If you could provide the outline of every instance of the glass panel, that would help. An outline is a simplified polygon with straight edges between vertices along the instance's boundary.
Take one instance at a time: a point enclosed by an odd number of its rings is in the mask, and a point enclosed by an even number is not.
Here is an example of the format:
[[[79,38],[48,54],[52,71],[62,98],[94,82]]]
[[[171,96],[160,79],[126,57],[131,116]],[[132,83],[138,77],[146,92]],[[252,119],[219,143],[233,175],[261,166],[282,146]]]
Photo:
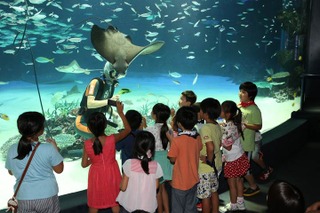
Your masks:
[[[95,24],[104,29],[112,25],[122,33],[129,36],[132,44],[143,47],[154,41],[165,41],[164,46],[152,54],[140,55],[132,61],[124,78],[119,79],[119,85],[115,88],[114,95],[118,95],[125,106],[125,110],[136,109],[146,118],[149,126],[152,122],[150,115],[153,104],[160,102],[177,109],[180,93],[186,90],[193,90],[197,95],[197,102],[211,96],[222,102],[229,99],[239,103],[239,86],[242,82],[251,81],[257,85],[259,92],[255,101],[261,110],[263,119],[263,132],[270,130],[290,118],[291,112],[300,109],[300,75],[303,71],[303,58],[302,54],[305,26],[305,18],[304,5],[299,1],[259,0],[227,0],[219,1],[199,0],[191,1],[167,0],[145,1],[140,0],[130,1],[56,1],[36,0],[24,1],[0,1],[0,30],[1,66],[0,89],[1,93],[0,110],[0,143],[2,158],[0,162],[0,170],[4,184],[0,185],[1,196],[0,207],[5,207],[7,199],[13,194],[14,177],[7,174],[4,167],[6,151],[11,143],[17,142],[19,138],[16,123],[18,116],[25,111],[38,111],[44,113],[48,121],[46,133],[50,133],[58,142],[65,160],[65,170],[62,174],[56,175],[60,190],[60,195],[86,189],[88,169],[82,169],[80,160],[83,141],[75,132],[74,122],[85,88],[92,78],[99,77],[104,68],[106,61],[96,50],[91,43],[91,28]],[[107,52],[108,57],[114,56],[123,67],[135,50],[136,46],[131,46],[127,50],[121,53],[117,50]],[[124,49],[130,42],[120,43],[124,39],[112,38],[109,44]],[[118,130],[114,128],[107,127],[108,134]]]

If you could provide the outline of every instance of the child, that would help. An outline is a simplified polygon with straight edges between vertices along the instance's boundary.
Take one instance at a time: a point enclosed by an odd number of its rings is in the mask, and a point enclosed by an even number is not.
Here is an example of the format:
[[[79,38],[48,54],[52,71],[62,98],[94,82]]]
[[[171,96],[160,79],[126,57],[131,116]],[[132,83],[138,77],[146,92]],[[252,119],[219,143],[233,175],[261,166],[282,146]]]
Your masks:
[[[129,135],[117,143],[116,144],[116,150],[121,152],[120,157],[121,155],[122,166],[126,160],[132,158],[133,148],[135,137],[138,132],[142,130],[145,125],[145,121],[141,114],[138,111],[134,110],[128,110],[125,115],[126,118],[131,128],[131,131]]]
[[[179,213],[183,212],[188,213],[192,213],[197,212],[196,205],[197,201],[196,197],[197,183],[199,182],[198,171],[200,152],[202,148],[201,140],[196,131],[191,131],[194,127],[197,122],[197,115],[195,111],[192,107],[188,107],[184,106],[179,109],[176,114],[175,125],[182,130],[177,137],[173,137],[168,132],[167,135],[171,143],[171,146],[168,155],[170,161],[174,164],[173,168],[172,185],[172,213]]]
[[[160,183],[159,191],[157,195],[158,205],[158,212],[163,213],[163,212],[169,213],[169,203],[167,191],[165,185],[165,181],[172,181],[172,170],[173,166],[172,165],[167,157],[167,155],[169,148],[169,141],[166,135],[166,133],[169,129],[167,122],[170,116],[170,109],[168,106],[161,103],[156,103],[153,107],[151,114],[152,117],[155,121],[155,125],[146,128],[145,130],[150,132],[154,135],[156,142],[155,149],[155,153],[154,160],[160,164],[164,174],[162,179]]]
[[[136,211],[143,212],[155,212],[157,206],[156,191],[159,185],[159,179],[163,174],[161,167],[157,162],[152,160],[155,150],[155,139],[153,135],[149,132],[145,131],[140,131],[136,136],[134,146],[133,158],[126,161],[123,166],[123,175],[120,187],[121,191],[117,198],[117,200],[124,209],[121,209],[121,212],[132,212]]]
[[[247,172],[249,168],[249,162],[246,155],[243,150],[241,145],[241,141],[240,137],[243,138],[242,123],[242,114],[240,110],[237,106],[235,102],[231,101],[224,101],[221,106],[221,118],[224,118],[226,122],[222,127],[223,129],[222,144],[223,150],[223,157],[225,161],[224,172],[224,176],[228,179],[228,183],[230,192],[230,200],[231,204],[228,210],[232,211],[241,210],[245,210],[244,200],[243,195],[243,177]]]
[[[185,90],[187,91],[183,91],[180,96],[179,101],[178,103],[179,107],[186,106],[194,106],[192,105],[196,102],[197,98],[196,94],[191,90]],[[170,123],[173,128],[174,131],[176,132],[180,131],[174,127],[175,120],[174,122],[175,116],[175,109],[171,108],[171,116],[172,118]]]
[[[191,90],[187,90],[182,92],[179,100],[179,107],[186,106],[191,106],[196,102],[197,98],[196,94]]]
[[[219,101],[213,98],[205,98],[200,104],[200,114],[201,118],[205,120],[206,124],[203,125],[200,130],[200,134],[203,146],[203,148],[200,153],[199,172],[199,176],[200,182],[197,188],[197,197],[202,200],[202,212],[211,212],[211,208],[213,213],[218,213],[219,209],[219,203],[218,186],[219,188],[218,176],[222,169],[222,157],[220,149],[221,143],[222,133],[220,125],[215,121],[220,115],[221,111],[221,107]]]
[[[110,136],[105,135],[105,129],[107,126],[107,120],[104,114],[100,112],[95,112],[90,115],[87,124],[89,129],[95,137],[84,141],[84,147],[81,166],[84,168],[91,165],[89,172],[87,193],[89,210],[90,213],[94,213],[98,212],[98,209],[112,208],[113,213],[119,213],[119,206],[116,200],[120,190],[119,189],[121,178],[119,167],[115,158],[115,144],[129,134],[131,130],[130,126],[127,121],[123,112],[123,106],[121,102],[117,101],[116,104],[117,110],[119,115],[122,120],[124,126],[124,130],[116,134],[108,135]]]
[[[244,139],[241,139],[242,146],[248,157],[249,161],[252,159],[260,166],[265,170],[269,172],[269,168],[265,164],[262,158],[263,157],[259,157],[259,150],[255,150],[258,146],[256,148],[255,141],[255,136],[256,132],[262,128],[262,119],[260,110],[254,101],[258,91],[257,87],[254,83],[250,82],[243,82],[239,87],[239,94],[240,102],[239,107],[242,113],[243,120],[245,128],[243,132],[244,134]],[[249,169],[249,171],[245,177],[248,182],[249,186],[246,190],[245,188],[244,196],[252,196],[260,192],[260,188],[258,186],[255,182],[253,175],[251,174]],[[272,171],[270,168],[270,174]]]

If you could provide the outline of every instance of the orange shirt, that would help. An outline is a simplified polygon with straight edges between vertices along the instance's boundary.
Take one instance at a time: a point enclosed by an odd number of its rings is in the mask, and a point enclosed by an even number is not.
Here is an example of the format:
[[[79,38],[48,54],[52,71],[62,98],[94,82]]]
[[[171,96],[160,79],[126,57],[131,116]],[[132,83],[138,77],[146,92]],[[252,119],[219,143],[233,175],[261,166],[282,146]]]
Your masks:
[[[173,139],[168,153],[168,157],[172,157],[177,158],[173,167],[172,186],[173,188],[181,190],[186,190],[190,189],[199,182],[198,170],[200,153],[202,146],[200,135],[196,139],[190,136],[185,135],[181,135],[174,138]]]

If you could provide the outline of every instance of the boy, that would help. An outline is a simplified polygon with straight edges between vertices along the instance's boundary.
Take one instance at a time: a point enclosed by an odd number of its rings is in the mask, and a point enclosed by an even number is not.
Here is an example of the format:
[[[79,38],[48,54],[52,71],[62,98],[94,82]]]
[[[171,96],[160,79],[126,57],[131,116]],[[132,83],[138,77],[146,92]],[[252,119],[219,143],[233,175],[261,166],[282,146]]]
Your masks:
[[[243,82],[239,87],[239,94],[240,102],[239,107],[242,113],[243,121],[245,128],[243,132],[244,134],[244,139],[241,138],[242,146],[244,150],[247,154],[249,160],[252,159],[260,166],[265,170],[272,172],[272,168],[267,168],[263,160],[259,155],[259,146],[255,146],[255,138],[256,132],[262,128],[262,121],[261,112],[257,105],[254,102],[256,96],[258,91],[257,87],[254,83],[250,82]],[[253,175],[249,171],[245,178],[248,182],[249,186],[244,192],[244,196],[252,196],[260,192],[260,188],[258,186],[255,182]]]
[[[198,171],[200,152],[202,145],[200,137],[197,132],[192,130],[197,122],[197,117],[196,113],[192,107],[188,107],[184,106],[179,109],[176,114],[175,123],[182,131],[178,135],[177,137],[172,137],[168,132],[167,135],[171,143],[171,146],[168,155],[170,161],[174,164],[173,168],[172,185],[172,213],[192,213],[197,212],[196,205],[197,201],[196,197],[197,183],[199,182]]]
[[[220,149],[221,142],[222,136],[222,131],[220,125],[215,121],[220,115],[221,111],[221,107],[219,101],[213,98],[205,98],[200,104],[200,117],[205,120],[205,124],[201,127],[200,132],[203,148],[200,153],[199,172],[199,176],[200,182],[197,187],[197,197],[202,200],[202,212],[208,212],[219,213],[219,196],[217,191],[219,186],[218,177],[219,173],[222,169],[222,157]]]
[[[186,106],[194,106],[192,105],[196,102],[197,98],[196,94],[191,90],[185,90],[187,91],[183,91],[180,96],[179,101],[178,103],[179,107]],[[170,121],[171,126],[175,126],[172,124],[174,123],[175,115],[175,109],[173,108],[171,108],[171,123]],[[179,130],[174,128],[173,127],[174,131],[178,131]]]
[[[196,102],[197,98],[196,94],[191,90],[187,90],[182,92],[179,100],[179,107],[186,106],[191,106]]]

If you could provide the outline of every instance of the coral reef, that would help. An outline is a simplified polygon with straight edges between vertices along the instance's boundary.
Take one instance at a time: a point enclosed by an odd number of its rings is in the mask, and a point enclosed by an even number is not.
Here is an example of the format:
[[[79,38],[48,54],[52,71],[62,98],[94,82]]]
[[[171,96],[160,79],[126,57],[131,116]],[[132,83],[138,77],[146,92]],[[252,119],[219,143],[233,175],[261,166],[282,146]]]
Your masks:
[[[69,103],[65,101],[60,101],[55,103],[53,111],[48,109],[45,113],[46,121],[46,135],[40,136],[40,141],[45,141],[45,137],[51,137],[55,139],[60,150],[60,152],[64,158],[68,158],[72,160],[80,158],[82,156],[83,140],[80,136],[76,134],[74,125],[75,119],[77,115],[79,103],[73,102]],[[9,148],[11,145],[18,142],[21,136],[17,135],[12,137],[4,143],[0,149],[1,154],[3,159],[5,159]],[[117,132],[117,129],[111,128],[106,128],[106,135],[112,134]]]
[[[287,88],[283,88],[285,89],[281,89],[275,92],[273,92],[272,97],[275,98],[277,103],[281,103],[289,100],[294,100],[297,95],[298,91],[297,91],[293,89]]]
[[[0,153],[2,157],[3,160],[5,161],[7,154],[7,153],[9,149],[12,144],[18,143],[18,140],[19,142],[21,136],[19,135],[15,135],[17,136],[14,136],[8,139],[0,148]]]

